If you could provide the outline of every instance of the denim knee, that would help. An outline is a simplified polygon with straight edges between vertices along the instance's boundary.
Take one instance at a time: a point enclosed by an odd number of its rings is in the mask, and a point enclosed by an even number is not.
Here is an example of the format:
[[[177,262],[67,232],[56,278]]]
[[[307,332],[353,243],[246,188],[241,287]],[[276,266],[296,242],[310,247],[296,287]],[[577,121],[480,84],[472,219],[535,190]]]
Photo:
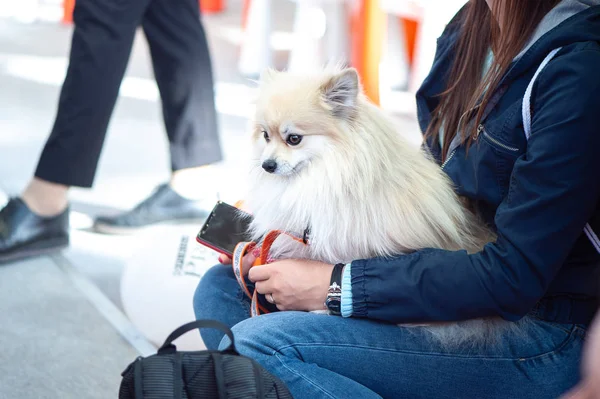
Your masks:
[[[240,354],[256,359],[255,355],[258,353],[268,352],[267,346],[265,340],[265,336],[269,336],[272,332],[269,326],[268,320],[268,316],[264,315],[259,317],[249,318],[239,323],[232,327],[235,343],[235,347]],[[224,336],[219,345],[219,350],[223,350],[230,345],[230,341],[228,337]]]
[[[215,296],[218,296],[218,285],[221,280],[226,277],[226,268],[221,265],[216,265],[211,268],[204,274],[199,282],[194,294],[193,301],[193,307],[197,319],[207,318],[206,312],[210,313],[211,307],[206,305],[216,300]]]
[[[223,320],[219,315],[224,313],[223,305],[225,307],[224,294],[223,288],[225,290],[228,284],[223,284],[228,278],[228,268],[222,265],[216,265],[209,269],[202,277],[195,291],[193,299],[193,307],[196,319],[215,320],[227,323],[227,320]],[[218,344],[223,337],[223,333],[218,330],[210,329],[204,329],[199,332],[205,344],[209,349],[215,349]]]
[[[232,327],[236,348],[240,354],[251,357],[255,354],[273,355],[280,347],[289,345],[294,340],[293,333],[291,334],[283,326],[293,324],[299,321],[298,316],[302,316],[306,312],[285,311],[287,312],[277,312],[247,319],[239,323]],[[225,349],[229,344],[229,339],[225,336],[219,345],[219,349]]]
[[[238,284],[232,269],[233,268],[222,265],[216,265],[208,270],[201,279],[194,294],[193,305],[196,319],[201,319],[216,320],[226,325],[230,328],[245,319],[249,317],[249,302]],[[210,349],[216,349],[224,334],[221,331],[212,329],[205,329],[200,332],[206,346]]]

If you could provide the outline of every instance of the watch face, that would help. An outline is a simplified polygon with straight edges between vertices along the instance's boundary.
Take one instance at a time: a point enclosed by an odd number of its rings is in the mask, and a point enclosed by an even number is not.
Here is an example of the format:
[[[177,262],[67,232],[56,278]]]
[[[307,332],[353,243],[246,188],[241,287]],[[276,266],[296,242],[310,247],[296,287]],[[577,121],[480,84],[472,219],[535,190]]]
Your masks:
[[[341,308],[341,286],[335,282],[329,287],[326,302],[325,300],[325,305],[329,311],[335,314],[340,314]]]
[[[340,314],[341,310],[340,302],[334,301],[330,302],[328,302],[327,301],[326,306],[328,310],[335,314]]]
[[[328,310],[329,310],[333,313],[335,313],[339,314],[341,309],[341,294],[340,294],[332,296],[330,295],[329,294],[326,300],[325,304]]]

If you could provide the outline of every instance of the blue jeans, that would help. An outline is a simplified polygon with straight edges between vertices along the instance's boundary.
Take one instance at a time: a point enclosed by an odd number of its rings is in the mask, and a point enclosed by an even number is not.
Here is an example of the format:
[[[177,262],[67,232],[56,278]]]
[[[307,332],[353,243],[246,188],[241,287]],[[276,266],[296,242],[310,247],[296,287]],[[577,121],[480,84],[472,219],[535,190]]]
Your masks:
[[[482,349],[466,346],[446,348],[431,340],[427,332],[418,327],[402,328],[395,325],[366,320],[301,312],[277,312],[250,319],[249,302],[237,284],[230,267],[218,265],[208,271],[200,282],[194,297],[194,307],[197,319],[216,319],[232,327],[236,347],[241,354],[254,359],[285,382],[295,399],[332,398],[470,398],[516,398],[523,399],[556,398],[579,381],[579,365],[585,333],[585,326],[554,323],[533,319],[519,335],[510,332],[501,337],[498,344]],[[209,349],[229,344],[221,332],[206,329],[200,333]]]

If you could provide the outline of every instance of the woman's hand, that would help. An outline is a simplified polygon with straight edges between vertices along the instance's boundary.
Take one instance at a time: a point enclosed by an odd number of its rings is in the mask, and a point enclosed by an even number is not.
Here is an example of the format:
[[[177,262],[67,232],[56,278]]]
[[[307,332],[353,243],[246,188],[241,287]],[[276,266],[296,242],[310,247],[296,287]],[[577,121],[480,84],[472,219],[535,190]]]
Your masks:
[[[308,260],[282,260],[270,264],[252,267],[249,273],[249,279],[255,283],[255,288],[260,294],[264,294],[269,302],[274,303],[279,310],[291,310],[306,311],[325,310],[325,302],[334,265]]]
[[[243,256],[242,263],[242,269],[244,276],[242,277],[247,277],[249,271],[257,257],[260,256],[260,252],[257,247],[255,249],[247,253]],[[232,259],[226,255],[221,254],[218,259],[221,264],[226,265],[231,265]]]

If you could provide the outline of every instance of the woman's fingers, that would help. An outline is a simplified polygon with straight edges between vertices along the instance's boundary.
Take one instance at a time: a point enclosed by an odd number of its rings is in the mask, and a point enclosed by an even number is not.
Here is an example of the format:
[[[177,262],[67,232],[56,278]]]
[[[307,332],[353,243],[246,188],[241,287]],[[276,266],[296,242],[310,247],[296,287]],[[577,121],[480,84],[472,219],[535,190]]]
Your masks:
[[[231,258],[226,255],[222,254],[221,254],[218,259],[218,261],[222,264],[226,265],[230,265],[232,261]]]
[[[256,259],[256,257],[252,252],[245,254],[242,260],[243,271],[245,276],[249,276],[248,275],[249,270],[253,269],[252,265]]]
[[[250,267],[255,260],[260,254],[260,249],[254,248],[254,249],[245,255],[244,254],[243,260],[243,264],[244,268],[246,268]],[[229,265],[232,263],[232,259],[227,255],[223,254],[219,254],[218,260],[221,264],[225,265]]]
[[[271,265],[263,265],[256,267],[252,267],[248,275],[249,279],[253,282],[264,281],[269,279],[275,271]]]
[[[255,290],[260,294],[266,295],[267,294],[271,294],[274,292],[274,288],[272,283],[268,280],[264,280],[266,281],[260,281],[255,284]]]

